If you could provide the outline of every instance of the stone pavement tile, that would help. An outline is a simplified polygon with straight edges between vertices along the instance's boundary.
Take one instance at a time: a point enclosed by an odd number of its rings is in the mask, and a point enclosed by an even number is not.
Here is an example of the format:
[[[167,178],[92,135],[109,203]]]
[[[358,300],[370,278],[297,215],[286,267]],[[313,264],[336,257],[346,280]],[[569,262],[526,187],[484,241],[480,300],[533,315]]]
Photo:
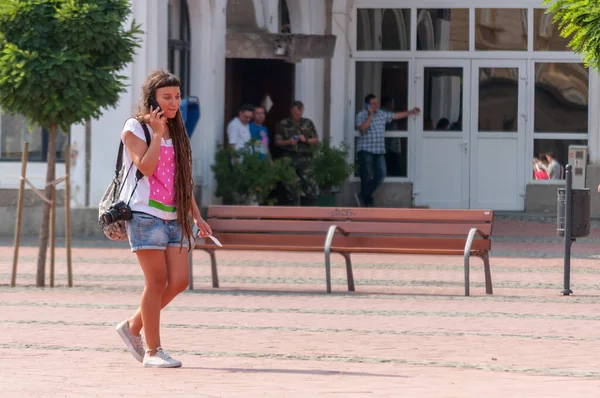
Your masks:
[[[164,396],[165,390],[177,397],[290,397],[327,396],[362,397],[366,396],[393,397],[486,398],[524,397],[562,397],[566,392],[579,398],[596,397],[600,387],[600,382],[592,380],[542,376],[534,376],[462,369],[400,365],[277,360],[266,358],[253,359],[239,358],[232,362],[231,358],[182,355],[183,368],[167,370],[144,369],[130,358],[119,353],[103,352],[94,355],[96,362],[90,362],[87,351],[75,351],[53,354],[31,349],[24,363],[22,350],[3,350],[4,358],[20,361],[11,369],[10,374],[0,372],[0,383],[3,387],[3,397],[99,396],[103,397],[128,396]]]
[[[599,342],[554,340],[550,351],[546,349],[548,342],[531,339],[508,338],[501,336],[486,337],[468,336],[404,336],[400,339],[396,335],[351,333],[335,335],[330,333],[286,331],[279,330],[261,331],[260,336],[254,331],[226,330],[208,330],[200,331],[183,328],[163,329],[162,344],[166,349],[178,353],[195,352],[201,355],[222,355],[232,357],[284,356],[289,358],[322,357],[344,361],[395,362],[400,364],[448,366],[467,369],[471,368],[484,369],[491,367],[498,371],[518,372],[545,375],[568,375],[573,376],[589,374],[600,378],[600,371],[596,370],[600,364],[594,351]],[[35,329],[28,325],[0,325],[0,346],[12,348],[27,345],[41,335],[54,337],[33,347],[62,350],[85,350],[93,352],[105,349],[124,352],[121,343],[111,329],[87,326],[37,325]],[[77,336],[89,336],[85,339],[77,339]]]
[[[164,330],[183,328],[192,330],[198,333],[214,330],[251,331],[293,331],[299,333],[319,332],[334,335],[341,335],[345,333],[362,333],[374,335],[390,335],[401,339],[403,335],[459,337],[463,336],[519,338],[545,341],[551,343],[558,340],[571,341],[599,341],[595,326],[598,320],[561,320],[549,316],[545,318],[510,318],[500,313],[494,318],[452,316],[451,312],[444,317],[435,312],[417,314],[413,316],[376,316],[302,313],[287,313],[283,312],[266,314],[251,312],[196,312],[172,310],[167,307],[162,316]],[[56,324],[70,330],[70,326],[98,326],[112,335],[112,329],[117,322],[128,317],[132,311],[120,310],[75,310],[47,309],[43,311],[3,311],[0,324],[24,324],[34,328]]]

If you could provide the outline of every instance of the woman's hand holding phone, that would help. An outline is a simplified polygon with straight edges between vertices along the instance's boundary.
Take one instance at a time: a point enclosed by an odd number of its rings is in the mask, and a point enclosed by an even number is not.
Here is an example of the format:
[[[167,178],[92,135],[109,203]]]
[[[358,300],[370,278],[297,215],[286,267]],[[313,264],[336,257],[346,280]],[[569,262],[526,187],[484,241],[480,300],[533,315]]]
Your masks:
[[[162,138],[166,130],[166,117],[163,116],[164,112],[159,106],[155,107],[151,105],[150,110],[151,111],[149,117],[149,123],[152,128],[153,132],[158,138]]]

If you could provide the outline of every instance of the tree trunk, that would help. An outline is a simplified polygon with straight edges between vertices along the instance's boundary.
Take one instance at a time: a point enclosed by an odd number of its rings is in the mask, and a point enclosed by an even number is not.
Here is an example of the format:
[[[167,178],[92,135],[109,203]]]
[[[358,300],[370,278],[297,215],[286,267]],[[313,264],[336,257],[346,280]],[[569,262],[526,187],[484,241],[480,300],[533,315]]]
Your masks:
[[[50,210],[50,204],[44,202],[40,235],[40,240],[38,257],[37,270],[36,287],[42,287],[45,285],[45,273],[46,255],[48,242]],[[48,145],[47,162],[47,168],[46,183],[56,180],[56,174],[55,170],[56,162],[56,156],[57,134],[58,126],[56,125],[50,126]],[[53,184],[45,188],[45,195],[46,199],[51,200],[52,196],[52,192],[55,187]]]

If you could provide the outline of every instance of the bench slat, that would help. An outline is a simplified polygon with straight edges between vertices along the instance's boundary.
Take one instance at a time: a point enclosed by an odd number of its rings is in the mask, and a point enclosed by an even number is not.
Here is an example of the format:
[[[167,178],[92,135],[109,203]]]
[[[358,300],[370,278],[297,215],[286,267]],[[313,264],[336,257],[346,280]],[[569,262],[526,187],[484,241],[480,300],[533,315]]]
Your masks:
[[[405,221],[426,221],[459,223],[464,222],[489,223],[493,222],[493,212],[489,210],[466,210],[412,209],[368,208],[339,208],[305,207],[254,206],[210,206],[208,212],[208,218],[263,219],[314,220],[343,220],[350,219],[357,220],[390,221],[400,220]]]
[[[471,228],[477,228],[484,234],[488,236],[491,234],[492,224],[457,224],[431,223],[419,223],[342,221],[334,223],[348,233],[381,234],[426,235],[467,236]],[[279,232],[314,233],[325,234],[334,221],[304,220],[251,220],[245,219],[239,220],[211,218],[207,220],[212,229],[215,233],[224,232],[245,232],[250,233],[255,232],[260,233]]]
[[[423,252],[439,250],[459,251],[464,249],[466,238],[409,237],[385,236],[348,236],[338,235],[333,240],[332,249],[365,250],[371,250],[380,251],[401,249],[406,250],[414,249]],[[223,245],[224,251],[230,247],[239,246],[249,248],[253,247],[257,250],[265,250],[259,248],[270,247],[287,247],[289,251],[305,251],[309,248],[318,248],[319,251],[324,249],[324,237],[315,235],[305,235],[285,234],[281,235],[263,234],[243,234],[215,233],[215,235]],[[473,241],[472,250],[491,250],[491,240],[478,238]],[[199,240],[197,247],[212,248],[218,248],[209,240]]]
[[[360,248],[332,247],[332,248],[332,253],[367,253],[376,254],[380,253],[387,254],[419,254],[442,255],[464,255],[464,249],[457,250],[445,249],[434,249],[388,248]],[[324,250],[322,246],[317,247],[279,246],[257,246],[239,245],[228,245],[226,250],[253,251],[275,251],[298,252],[316,252]],[[222,249],[217,247],[213,244],[197,245],[196,249]],[[472,249],[472,252],[480,251],[477,249]]]

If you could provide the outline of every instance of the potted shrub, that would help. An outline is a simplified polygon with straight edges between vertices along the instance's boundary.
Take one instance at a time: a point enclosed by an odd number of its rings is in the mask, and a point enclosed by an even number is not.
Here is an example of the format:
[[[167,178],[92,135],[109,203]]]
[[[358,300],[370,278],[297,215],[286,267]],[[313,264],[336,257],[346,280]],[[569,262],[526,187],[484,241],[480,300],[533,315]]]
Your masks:
[[[279,181],[294,182],[298,179],[289,159],[281,159],[271,162],[268,158],[260,159],[260,155],[252,150],[252,143],[248,143],[244,148],[236,151],[231,148],[226,148],[221,145],[217,148],[215,162],[211,167],[217,184],[216,191],[216,196],[222,198],[224,204],[233,205],[276,205],[276,199],[271,194]]]
[[[336,201],[335,195],[352,174],[354,170],[354,166],[348,163],[347,160],[349,153],[348,145],[344,143],[338,148],[331,146],[330,140],[324,140],[315,148],[315,152],[313,156],[312,164],[316,181],[320,189],[320,194],[317,200],[317,205],[322,206],[336,206]]]

